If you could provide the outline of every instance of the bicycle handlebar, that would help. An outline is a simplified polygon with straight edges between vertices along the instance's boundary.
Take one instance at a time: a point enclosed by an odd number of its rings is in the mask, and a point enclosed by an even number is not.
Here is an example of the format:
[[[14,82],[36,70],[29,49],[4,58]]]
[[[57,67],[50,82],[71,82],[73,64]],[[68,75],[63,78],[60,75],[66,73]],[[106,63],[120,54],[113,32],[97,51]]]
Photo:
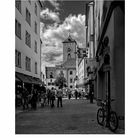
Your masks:
[[[103,101],[106,102],[108,100],[104,99],[106,100],[98,99],[96,99],[99,101]],[[115,99],[110,99],[111,102],[115,101]]]

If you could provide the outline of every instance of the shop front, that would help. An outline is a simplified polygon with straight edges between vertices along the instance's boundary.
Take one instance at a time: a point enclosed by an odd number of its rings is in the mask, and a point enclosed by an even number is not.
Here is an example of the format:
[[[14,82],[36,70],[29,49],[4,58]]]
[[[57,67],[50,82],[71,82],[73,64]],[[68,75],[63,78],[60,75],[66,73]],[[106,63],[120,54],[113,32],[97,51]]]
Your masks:
[[[21,101],[23,90],[24,86],[27,90],[29,95],[30,93],[31,95],[32,88],[37,89],[37,90],[40,94],[42,90],[43,91],[45,92],[45,88],[42,82],[39,78],[32,77],[21,73],[16,72],[15,75],[15,99],[16,107],[20,106],[22,104]]]

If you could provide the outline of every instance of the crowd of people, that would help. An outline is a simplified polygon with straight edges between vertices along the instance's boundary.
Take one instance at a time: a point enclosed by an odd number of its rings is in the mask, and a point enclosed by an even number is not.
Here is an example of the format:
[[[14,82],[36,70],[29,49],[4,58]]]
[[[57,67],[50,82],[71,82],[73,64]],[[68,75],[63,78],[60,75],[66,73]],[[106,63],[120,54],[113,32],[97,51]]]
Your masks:
[[[21,105],[24,111],[25,110],[30,110],[28,109],[36,110],[38,106],[44,107],[46,106],[50,106],[52,108],[56,106],[59,107],[63,107],[62,100],[63,96],[64,98],[64,93],[63,88],[59,87],[57,88],[59,89],[57,89],[53,87],[50,90],[49,88],[41,91],[42,90],[38,90],[32,87],[31,91],[29,92],[26,87],[23,87],[22,92],[20,92]],[[83,98],[84,94],[84,92],[83,91],[79,92],[80,91],[76,90],[72,93],[73,92],[69,89],[66,90],[66,95],[70,101],[71,97],[75,96],[75,98],[76,100],[82,98]],[[16,97],[16,101],[17,99],[18,97]],[[19,96],[19,94],[17,95]]]
[[[22,91],[19,92],[21,93],[16,94],[16,107],[20,105],[21,107],[22,105],[23,110],[30,110],[28,109],[36,110],[39,105],[42,107],[46,106],[47,105],[51,107],[52,109],[55,105],[55,103],[54,103],[57,97],[57,107],[63,107],[62,102],[63,95],[63,91],[62,88],[59,87],[58,89],[52,87],[51,89],[47,89],[44,91],[40,91],[36,89],[32,88],[31,92],[28,91],[26,87],[23,87]],[[20,102],[19,104],[19,100],[20,98]]]

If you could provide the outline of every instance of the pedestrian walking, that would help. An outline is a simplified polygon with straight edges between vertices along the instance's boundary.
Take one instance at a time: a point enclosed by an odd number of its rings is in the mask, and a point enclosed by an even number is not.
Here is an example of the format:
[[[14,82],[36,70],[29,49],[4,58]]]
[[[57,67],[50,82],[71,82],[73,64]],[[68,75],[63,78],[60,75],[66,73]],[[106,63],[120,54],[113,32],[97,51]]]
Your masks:
[[[50,103],[51,91],[50,89],[47,89],[47,94],[46,92],[47,96],[47,104],[50,105]]]
[[[42,109],[44,106],[44,99],[43,95],[41,95],[40,102]]]
[[[79,90],[78,94],[79,100],[81,98],[81,94]]]
[[[59,87],[58,91],[57,92],[57,106],[58,108],[60,104],[61,107],[63,107],[62,102],[63,92],[61,88]]]
[[[68,96],[69,101],[71,98],[71,92],[69,88],[67,92]]]
[[[55,95],[55,91],[53,87],[52,86],[50,98],[50,103],[52,109],[55,105],[54,106]]]
[[[48,95],[44,94],[44,106],[46,106],[46,102],[47,96]]]
[[[37,102],[38,98],[37,91],[35,88],[33,91],[32,99],[31,103],[32,101],[32,109],[36,110],[37,108]]]
[[[78,91],[76,89],[75,91],[75,99],[77,100],[78,95]]]
[[[23,86],[22,96],[22,100],[23,110],[29,109],[28,108],[28,90],[24,87]]]

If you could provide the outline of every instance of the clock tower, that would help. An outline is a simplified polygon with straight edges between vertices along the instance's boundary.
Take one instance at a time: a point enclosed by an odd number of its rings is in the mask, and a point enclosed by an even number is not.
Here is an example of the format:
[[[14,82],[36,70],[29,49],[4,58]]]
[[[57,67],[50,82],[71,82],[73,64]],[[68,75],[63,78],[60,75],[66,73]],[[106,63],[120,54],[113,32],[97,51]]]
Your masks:
[[[67,61],[71,59],[76,59],[76,52],[75,54],[76,50],[76,41],[73,39],[71,39],[73,38],[69,35],[67,39],[64,41],[63,42],[63,62]]]
[[[68,37],[66,40],[62,42],[63,44],[63,63],[61,65],[57,65],[56,68],[56,75],[59,75],[62,71],[64,74],[64,76],[66,80],[66,84],[68,89],[73,90],[75,88],[74,81],[76,74],[76,48],[77,43],[76,42],[70,35],[70,33]]]

